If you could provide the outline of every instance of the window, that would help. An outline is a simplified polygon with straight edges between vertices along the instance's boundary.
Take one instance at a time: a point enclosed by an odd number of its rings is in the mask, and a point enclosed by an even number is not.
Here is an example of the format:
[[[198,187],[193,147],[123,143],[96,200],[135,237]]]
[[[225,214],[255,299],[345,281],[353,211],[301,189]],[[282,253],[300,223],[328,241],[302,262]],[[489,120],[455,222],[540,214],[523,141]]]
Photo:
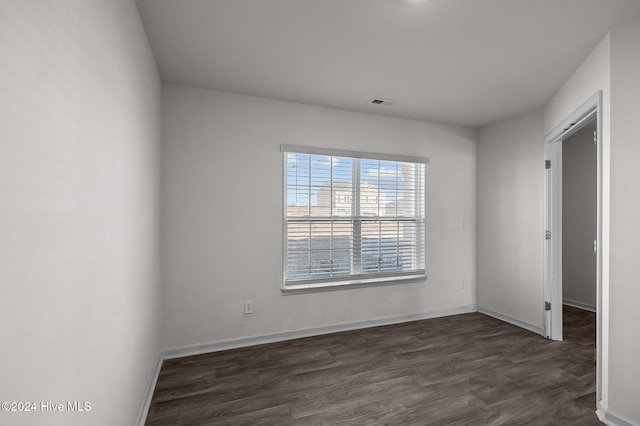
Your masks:
[[[282,146],[284,157],[284,224],[283,289],[287,290],[382,282],[425,277],[425,169],[428,159],[310,148],[293,146]]]

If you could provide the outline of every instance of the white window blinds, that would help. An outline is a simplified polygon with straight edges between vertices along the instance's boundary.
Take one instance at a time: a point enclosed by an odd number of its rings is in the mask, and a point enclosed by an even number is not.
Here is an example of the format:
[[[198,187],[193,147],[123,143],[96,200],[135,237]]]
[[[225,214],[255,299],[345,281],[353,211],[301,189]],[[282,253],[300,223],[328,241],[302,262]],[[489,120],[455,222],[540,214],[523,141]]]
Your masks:
[[[425,277],[425,169],[428,159],[287,146],[283,146],[284,158],[284,226],[283,289],[297,289],[399,280]]]

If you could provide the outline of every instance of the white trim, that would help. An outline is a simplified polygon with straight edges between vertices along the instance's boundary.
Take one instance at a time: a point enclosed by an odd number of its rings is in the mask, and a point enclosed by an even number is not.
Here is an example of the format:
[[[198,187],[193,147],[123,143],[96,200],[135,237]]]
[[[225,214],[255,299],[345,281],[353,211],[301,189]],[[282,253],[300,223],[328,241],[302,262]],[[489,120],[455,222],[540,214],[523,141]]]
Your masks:
[[[207,343],[180,347],[163,350],[161,354],[162,359],[171,359],[220,351],[263,344],[321,335],[344,331],[354,330],[401,323],[476,312],[477,312],[477,305],[467,305],[447,309],[392,317],[344,323],[314,328],[268,334],[223,340]]]
[[[626,417],[615,412],[602,407],[600,404],[596,413],[600,421],[607,425],[612,426],[640,426],[640,423],[634,421]]]
[[[593,118],[594,111],[601,105],[601,96],[602,92],[598,91],[588,99],[580,106],[567,118],[555,128],[546,135],[544,139],[550,143],[560,139],[560,138],[565,139],[569,137],[580,129],[582,125]]]
[[[544,335],[554,340],[562,341],[562,164],[562,141],[581,129],[585,124],[593,119],[597,119],[598,142],[597,187],[598,200],[597,215],[597,259],[596,284],[599,289],[601,285],[602,200],[602,170],[601,166],[603,141],[602,134],[602,92],[598,91],[588,99],[560,124],[544,137],[545,160],[551,161],[551,169],[547,169],[545,175],[545,191],[544,208],[545,230],[551,232],[551,239],[544,242],[544,281],[543,285],[544,301],[551,303],[551,311],[543,311],[544,319]]]
[[[601,422],[603,422],[605,417],[606,409],[604,401],[601,400],[597,402],[597,408],[595,412],[598,418]]]
[[[552,220],[551,216],[551,201],[552,187],[551,168],[547,169],[547,161],[552,167],[551,156],[551,144],[544,140],[544,147],[545,170],[544,175],[544,199],[543,201],[544,209],[543,213],[544,217],[544,228],[545,238],[543,252],[543,293],[541,303],[544,308],[543,315],[543,336],[547,338],[551,338],[551,326],[552,322],[551,311],[546,309],[546,303],[551,301],[551,283],[553,275],[552,270],[552,259],[551,240],[546,237],[551,231],[551,224]]]
[[[370,159],[386,161],[391,161],[429,164],[429,157],[424,157],[412,156],[389,154],[354,151],[335,149],[311,147],[307,146],[287,145],[283,144],[280,148],[281,152],[289,152],[314,155],[331,156],[365,159]]]
[[[546,246],[550,252],[549,258],[551,262],[549,270],[551,275],[548,297],[544,300],[550,302],[551,307],[550,311],[543,311],[550,315],[550,329],[544,331],[549,338],[558,341],[563,341],[562,293],[563,289],[562,276],[563,267],[562,260],[562,240],[563,234],[562,229],[562,183],[563,147],[562,143],[551,143],[550,148],[551,162],[552,166],[546,175],[549,176],[551,193],[549,194],[550,200],[549,204],[551,211],[547,230],[551,231],[551,239],[546,241]]]
[[[284,285],[280,288],[283,294],[295,294],[308,292],[329,291],[344,289],[351,289],[355,287],[369,287],[377,285],[396,284],[396,283],[424,281],[427,277],[423,270],[413,274],[399,274],[395,275],[391,274],[388,276],[381,275],[370,278],[355,278],[342,281],[332,281],[331,279],[313,280],[304,280],[294,281],[295,284]],[[360,275],[363,277],[366,275]]]
[[[563,304],[566,305],[585,310],[593,312],[597,312],[597,308],[596,305],[594,305],[578,301],[571,299],[563,298],[562,301]]]
[[[551,231],[552,239],[545,242],[544,249],[544,277],[543,290],[545,301],[551,301],[551,312],[544,311],[544,335],[555,340],[562,340],[562,257],[561,238],[562,234],[561,211],[561,196],[562,140],[580,129],[584,123],[595,118],[597,126],[597,225],[596,246],[597,250],[596,267],[596,310],[597,314],[596,327],[596,399],[601,400],[603,396],[603,381],[607,374],[602,370],[608,370],[608,359],[603,356],[608,353],[608,329],[602,325],[608,322],[608,302],[602,298],[608,293],[608,258],[604,255],[609,253],[608,218],[608,200],[603,196],[609,193],[609,188],[605,186],[605,177],[608,186],[609,180],[605,174],[605,160],[604,155],[609,149],[609,141],[604,138],[603,91],[597,91],[565,120],[557,127],[544,137],[545,160],[551,160],[551,169],[545,173],[545,229]]]
[[[160,353],[159,357],[153,370],[151,374],[148,386],[141,404],[135,424],[138,426],[144,426],[146,422],[147,417],[151,402],[163,361],[162,353]]]
[[[543,327],[534,325],[517,319],[497,312],[490,309],[479,307],[478,312],[495,318],[519,327],[538,334],[543,335],[544,330]]]

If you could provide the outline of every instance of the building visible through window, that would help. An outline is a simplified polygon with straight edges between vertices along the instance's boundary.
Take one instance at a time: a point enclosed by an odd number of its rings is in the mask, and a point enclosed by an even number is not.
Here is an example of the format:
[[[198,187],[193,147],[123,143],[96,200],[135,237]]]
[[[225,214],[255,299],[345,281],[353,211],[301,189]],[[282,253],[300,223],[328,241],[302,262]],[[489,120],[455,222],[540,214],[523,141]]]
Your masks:
[[[428,160],[380,155],[283,146],[285,159],[284,266],[283,289],[319,287],[408,279],[425,276],[425,166]]]

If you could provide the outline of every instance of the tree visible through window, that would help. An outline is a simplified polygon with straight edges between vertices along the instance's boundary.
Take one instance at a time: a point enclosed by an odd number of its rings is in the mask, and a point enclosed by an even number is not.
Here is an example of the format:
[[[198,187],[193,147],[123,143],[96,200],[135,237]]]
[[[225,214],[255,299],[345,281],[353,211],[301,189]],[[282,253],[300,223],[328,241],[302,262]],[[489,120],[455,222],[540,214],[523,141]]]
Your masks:
[[[323,150],[308,148],[283,146],[285,169],[284,189],[285,197],[284,230],[284,289],[303,288],[408,279],[425,275],[425,167],[427,159]]]

